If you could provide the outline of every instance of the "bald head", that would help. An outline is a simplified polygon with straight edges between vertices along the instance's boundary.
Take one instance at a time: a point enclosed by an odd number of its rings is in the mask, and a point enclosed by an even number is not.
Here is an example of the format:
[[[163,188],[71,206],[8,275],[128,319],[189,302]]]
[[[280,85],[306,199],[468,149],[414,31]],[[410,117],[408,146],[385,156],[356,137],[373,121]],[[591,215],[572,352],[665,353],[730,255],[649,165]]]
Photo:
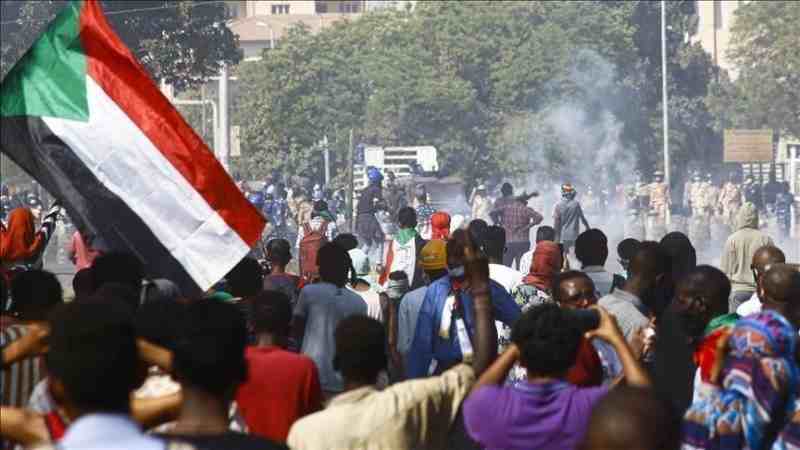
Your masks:
[[[752,261],[752,268],[756,270],[759,274],[763,274],[769,266],[780,263],[782,264],[786,262],[785,254],[777,247],[768,245],[759,248],[754,254]]]
[[[672,420],[667,408],[650,390],[626,386],[619,386],[612,390],[593,409],[584,442],[579,448],[583,450],[600,450],[615,449],[638,450],[664,450],[676,448],[678,443],[678,428],[676,423]]]
[[[785,264],[773,264],[765,274],[761,278],[760,297],[763,304],[763,308],[774,310],[782,314],[796,326],[800,326],[800,273],[792,266]]]

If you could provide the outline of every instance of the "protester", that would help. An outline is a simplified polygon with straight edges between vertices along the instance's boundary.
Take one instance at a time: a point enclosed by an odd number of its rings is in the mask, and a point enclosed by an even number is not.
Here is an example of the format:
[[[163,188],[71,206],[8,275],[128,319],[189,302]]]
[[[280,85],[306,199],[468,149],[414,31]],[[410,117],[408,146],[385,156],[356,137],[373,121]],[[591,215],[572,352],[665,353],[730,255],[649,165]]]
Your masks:
[[[738,321],[726,341],[728,345],[720,346],[718,369],[685,414],[682,433],[683,447],[700,449],[723,448],[759,449],[771,447],[781,429],[790,421],[798,391],[798,370],[795,352],[797,343],[797,330],[783,317],[775,311],[763,311]]]
[[[690,240],[685,234],[678,232],[670,232],[661,239],[660,244],[669,255],[672,262],[672,276],[677,282],[698,265],[696,251]]]
[[[352,315],[367,315],[367,306],[360,296],[346,288],[352,263],[348,254],[343,248],[331,242],[323,246],[318,253],[321,282],[308,285],[302,289],[293,313],[292,335],[300,346],[302,353],[313,359],[319,371],[321,386],[326,399],[345,390],[342,379],[333,366],[333,357],[335,353],[334,340],[334,331],[341,320]]]
[[[42,220],[39,231],[35,231],[34,216],[29,208],[16,208],[10,212],[7,227],[0,227],[0,270],[4,272],[16,265],[40,267],[42,255],[55,228],[56,219],[61,210],[59,204],[54,204]]]
[[[66,450],[118,449],[163,450],[167,447],[161,440],[145,435],[130,417],[130,395],[142,382],[144,373],[140,370],[135,331],[130,313],[113,301],[104,302],[72,303],[61,306],[50,316],[51,331],[48,341],[49,349],[46,360],[49,377],[49,387],[70,425],[57,447]]]
[[[385,318],[382,309],[379,291],[380,286],[372,281],[370,274],[371,270],[370,261],[366,255],[356,249],[348,252],[351,258],[354,273],[354,277],[350,282],[348,288],[361,297],[366,305],[367,309],[367,315],[379,321],[383,321]]]
[[[327,242],[331,242],[337,236],[338,232],[335,219],[328,209],[328,204],[323,200],[316,200],[313,205],[313,208],[310,214],[310,220],[299,224],[296,245],[299,248],[305,236],[313,232],[318,232],[325,236]]]
[[[490,270],[490,278],[498,283],[505,288],[507,292],[512,293],[521,282],[525,275],[503,264],[504,255],[507,251],[506,238],[506,232],[502,227],[496,226],[489,226],[483,238],[484,251],[490,262],[489,266]]]
[[[417,204],[415,213],[416,212],[418,224],[418,232],[423,239],[427,240],[432,239],[432,232],[431,219],[436,210],[428,201],[428,195],[427,190],[424,185],[418,185],[415,191],[415,199]]]
[[[357,205],[356,230],[359,238],[362,244],[362,250],[367,254],[373,258],[375,253],[383,246],[384,234],[375,216],[376,211],[386,208],[382,196],[382,187],[381,185],[383,177],[378,169],[372,167],[367,170],[369,185],[361,193]]]
[[[111,252],[100,255],[95,259],[91,271],[94,283],[94,290],[97,290],[107,283],[117,283],[126,286],[136,293],[137,297],[141,290],[145,272],[143,263],[134,254],[123,252]]]
[[[755,205],[748,202],[742,206],[737,216],[737,231],[730,235],[727,240],[721,256],[720,269],[730,278],[732,285],[732,293],[728,311],[735,312],[738,307],[752,296],[756,289],[755,280],[751,268],[751,262],[756,251],[763,246],[773,246],[771,238],[759,230],[759,215]]]
[[[614,389],[596,404],[592,411],[584,441],[578,448],[584,450],[672,450],[678,448],[680,434],[679,427],[672,421],[667,408],[663,401],[650,390],[645,388],[629,386],[621,386]]]
[[[469,236],[465,230],[457,230],[446,244],[448,276],[441,278],[429,286],[419,314],[418,320],[407,363],[407,373],[410,378],[424,377],[432,373],[439,374],[461,362],[473,352],[468,337],[474,335],[475,321],[472,295],[465,275],[464,266]],[[502,286],[490,280],[492,306],[495,318],[506,325],[512,325],[520,315],[520,308]]]
[[[389,274],[396,271],[405,271],[413,290],[423,285],[422,270],[418,263],[420,253],[426,242],[417,232],[417,215],[412,207],[404,207],[397,212],[399,230],[394,236],[389,245],[384,265],[384,269],[378,284],[385,285],[388,280]]]
[[[302,419],[293,426],[288,439],[290,447],[297,450],[330,448],[343,450],[370,447],[396,450],[426,448],[445,448],[448,432],[457,416],[457,411],[476,379],[485,369],[493,358],[495,350],[492,311],[487,262],[473,259],[474,248],[470,245],[465,262],[465,281],[472,289],[471,301],[474,312],[474,357],[471,365],[458,364],[436,377],[399,383],[379,391],[372,386],[387,364],[384,328],[376,321],[365,317],[353,316],[342,321],[336,329],[336,367],[343,374],[348,391],[332,400],[325,410]]]
[[[442,211],[437,211],[431,215],[430,219],[431,239],[438,239],[445,240],[449,239],[451,232],[451,219],[450,215]]]
[[[238,387],[248,379],[248,364],[245,358],[245,348],[247,341],[247,332],[244,315],[233,305],[205,299],[191,302],[187,307],[185,324],[182,328],[182,335],[174,353],[174,373],[182,388],[183,401],[178,420],[168,435],[172,438],[190,443],[200,450],[238,450],[277,449],[281,447],[261,438],[229,431],[229,405]]]
[[[555,305],[539,305],[527,311],[514,326],[513,345],[481,376],[464,404],[465,424],[470,435],[488,449],[574,449],[580,443],[587,428],[592,408],[608,391],[607,387],[579,388],[564,381],[565,373],[575,362],[583,332],[572,313]],[[621,359],[626,380],[629,385],[645,387],[649,385],[648,376],[636,360],[614,319],[599,307],[600,326],[588,332],[588,336],[600,338],[611,343]],[[510,387],[502,386],[509,371],[518,360],[527,371],[527,380]]]
[[[580,234],[575,242],[575,256],[582,265],[581,270],[591,278],[597,291],[601,297],[610,293],[614,284],[613,275],[609,272],[605,270],[605,264],[608,257],[608,241],[606,236],[600,229],[589,229]]]
[[[523,254],[520,259],[519,270],[521,273],[526,274],[530,272],[534,251],[539,242],[546,241],[550,241],[555,242],[555,231],[552,227],[545,225],[537,227],[535,243],[531,249]]]
[[[562,263],[562,255],[560,247],[552,241],[542,241],[537,244],[533,257],[533,261],[529,273],[522,279],[522,283],[511,293],[523,312],[533,306],[552,302],[553,279],[560,270]]]
[[[471,217],[475,220],[481,220],[486,221],[490,220],[491,202],[487,194],[486,185],[481,184],[474,188],[469,200],[469,204],[471,205]]]
[[[248,380],[239,386],[236,398],[237,403],[251,433],[278,442],[284,442],[292,425],[297,419],[321,409],[321,392],[317,368],[311,358],[286,351],[292,315],[290,300],[285,294],[277,291],[264,291],[254,298],[252,304],[253,325],[256,336],[256,344],[245,349],[248,368]]]
[[[71,239],[67,249],[67,253],[70,261],[74,264],[77,271],[91,267],[95,259],[101,252],[93,246],[95,239],[95,235],[88,233],[82,233],[76,230]]]
[[[720,270],[710,266],[703,265],[693,269],[681,280],[676,290],[676,296],[672,304],[661,318],[656,341],[653,368],[655,390],[671,403],[673,413],[680,416],[690,404],[703,378],[708,379],[713,361],[716,344],[727,328],[731,326],[738,320],[738,316],[727,314],[727,300],[730,293],[730,282]]]
[[[641,241],[631,238],[626,238],[619,243],[617,247],[618,261],[624,272],[620,278],[615,277],[615,283],[614,288],[621,288],[629,276],[630,263],[636,254]]]
[[[569,254],[575,243],[580,233],[580,225],[583,224],[586,229],[590,228],[582,210],[579,202],[575,199],[577,192],[571,184],[564,184],[561,189],[562,195],[562,199],[556,204],[553,214],[554,223],[553,227],[556,233],[556,242],[563,244],[565,253]]]
[[[11,311],[15,318],[15,323],[2,329],[0,333],[0,346],[3,350],[3,365],[1,389],[2,406],[24,407],[36,384],[44,378],[45,374],[39,357],[29,357],[28,353],[23,351],[13,356],[15,348],[11,344],[16,342],[24,349],[29,340],[35,347],[38,341],[35,339],[48,329],[47,316],[54,308],[63,303],[63,295],[61,286],[58,280],[52,273],[36,270],[30,270],[17,275],[11,288],[12,304]],[[9,360],[6,359],[7,355],[6,350],[10,350]]]
[[[398,311],[398,339],[397,350],[401,356],[403,361],[407,359],[413,340],[421,308],[429,285],[446,276],[447,272],[447,255],[445,242],[440,240],[431,240],[423,248],[420,254],[420,265],[424,272],[425,285],[409,292],[403,296]]]
[[[154,279],[145,281],[141,293],[141,303],[143,304],[166,301],[173,302],[182,298],[182,295],[178,286],[170,280],[164,279]]]
[[[795,327],[800,328],[800,274],[795,267],[784,264],[773,264],[763,276],[763,280],[759,287],[759,297],[762,303],[764,310],[771,310],[776,311],[792,323]]]
[[[468,225],[467,230],[471,239],[474,244],[480,251],[484,251],[483,237],[485,236],[487,230],[489,225],[485,220],[479,219],[473,219]]]
[[[502,222],[502,227],[505,231],[507,248],[503,256],[503,265],[514,268],[515,261],[519,268],[519,261],[522,255],[530,249],[530,228],[540,223],[543,219],[542,215],[526,205],[530,195],[523,195],[516,197],[514,202],[505,203],[503,207],[492,211],[492,216],[497,217],[502,216],[502,220],[495,219],[495,223]]]
[[[513,187],[510,183],[506,182],[501,186],[501,197],[496,199],[492,209],[494,211],[500,211],[506,206],[514,203],[516,200],[514,197],[514,191]],[[502,225],[502,215],[498,215],[492,218],[495,225]]]
[[[287,272],[287,267],[292,258],[290,243],[284,239],[273,239],[268,242],[266,248],[266,257],[270,266],[270,273],[264,276],[262,289],[282,292],[289,298],[292,304],[296,303],[301,288],[302,282],[301,278],[297,275]]]
[[[777,247],[773,246],[763,246],[756,251],[753,256],[751,267],[756,284],[756,290],[753,294],[750,299],[743,303],[737,308],[736,313],[741,316],[744,317],[761,311],[762,303],[759,298],[759,294],[761,287],[762,278],[769,268],[776,264],[782,264],[786,262],[785,254]]]
[[[630,270],[630,277],[621,289],[616,289],[599,300],[599,305],[607,309],[617,320],[626,338],[631,341],[638,330],[649,326],[653,314],[653,308],[657,292],[671,268],[671,262],[669,256],[659,244],[654,242],[642,242],[631,263]]]
[[[226,275],[226,288],[227,292],[237,299],[248,299],[258,294],[263,288],[263,272],[261,266],[258,261],[249,257],[245,257]]]

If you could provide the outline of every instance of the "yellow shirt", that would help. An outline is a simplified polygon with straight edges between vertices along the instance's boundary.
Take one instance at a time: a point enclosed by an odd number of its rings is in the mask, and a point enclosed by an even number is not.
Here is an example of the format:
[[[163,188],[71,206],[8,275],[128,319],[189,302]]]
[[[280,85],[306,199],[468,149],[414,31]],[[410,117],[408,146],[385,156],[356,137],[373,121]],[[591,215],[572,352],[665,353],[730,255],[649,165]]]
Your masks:
[[[432,448],[436,449],[445,447],[448,433],[462,402],[476,381],[475,373],[470,365],[460,364],[445,372],[441,376],[408,381],[391,386],[381,392],[370,386],[343,393],[333,399],[325,410],[302,418],[293,425],[286,442],[293,450],[316,449],[338,450],[357,449],[388,449],[392,450]]]

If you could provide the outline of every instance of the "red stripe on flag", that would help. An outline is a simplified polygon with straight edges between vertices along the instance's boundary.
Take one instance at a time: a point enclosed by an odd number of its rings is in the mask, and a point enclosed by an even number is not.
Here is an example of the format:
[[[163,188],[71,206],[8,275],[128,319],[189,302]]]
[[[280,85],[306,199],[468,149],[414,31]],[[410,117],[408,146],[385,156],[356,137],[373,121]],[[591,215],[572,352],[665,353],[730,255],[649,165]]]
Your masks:
[[[244,242],[251,246],[259,239],[265,223],[263,216],[242,194],[206,145],[161,92],[132,53],[116,34],[107,21],[97,0],[86,0],[80,16],[80,30],[81,42],[87,57],[87,72],[119,107],[126,113],[170,163],[174,166],[220,216],[228,226],[237,232]]]

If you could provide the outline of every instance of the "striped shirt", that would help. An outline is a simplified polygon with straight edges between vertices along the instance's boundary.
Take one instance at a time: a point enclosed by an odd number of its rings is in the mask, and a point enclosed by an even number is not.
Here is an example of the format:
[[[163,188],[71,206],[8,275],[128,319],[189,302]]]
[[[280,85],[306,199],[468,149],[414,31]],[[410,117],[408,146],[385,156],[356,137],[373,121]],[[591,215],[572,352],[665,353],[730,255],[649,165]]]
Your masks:
[[[12,364],[0,371],[0,395],[3,406],[7,406],[21,408],[26,406],[29,398],[35,386],[44,376],[44,368],[40,357],[25,359]],[[20,324],[14,324],[2,328],[0,332],[0,349],[4,349],[9,344],[25,335],[27,331],[25,326]],[[9,449],[14,448],[12,443],[0,439],[0,449]]]
[[[0,384],[2,400],[2,405],[20,408],[25,406],[35,386],[44,376],[41,357],[35,357],[16,362],[0,371]],[[5,327],[0,334],[0,348],[4,348],[27,333],[26,326],[18,324]]]

